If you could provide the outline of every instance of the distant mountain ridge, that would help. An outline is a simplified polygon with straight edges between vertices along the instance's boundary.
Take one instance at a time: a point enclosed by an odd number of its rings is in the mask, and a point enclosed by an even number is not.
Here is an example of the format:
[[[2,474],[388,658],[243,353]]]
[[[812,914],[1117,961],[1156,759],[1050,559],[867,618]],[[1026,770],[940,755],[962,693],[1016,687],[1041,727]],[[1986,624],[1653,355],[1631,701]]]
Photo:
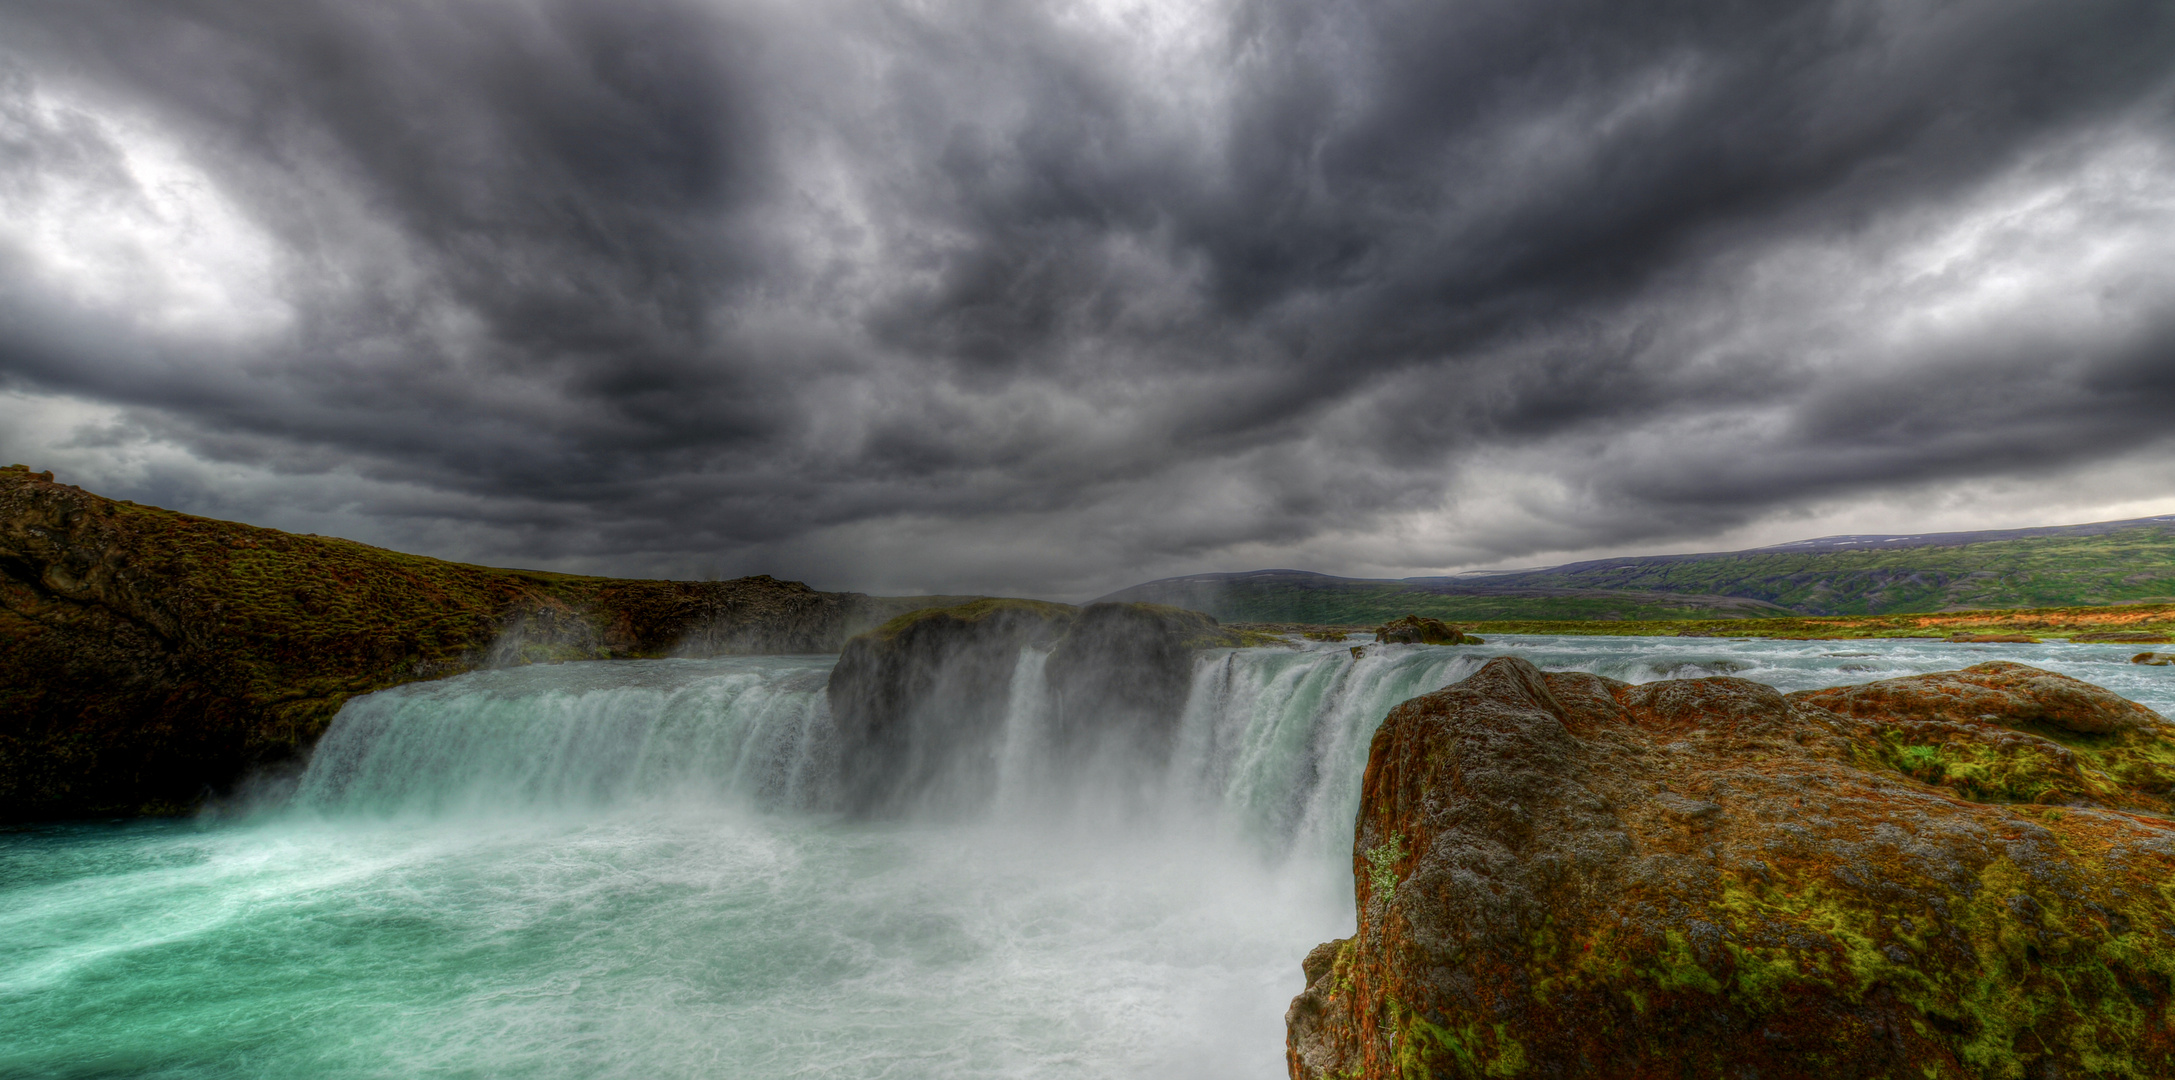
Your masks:
[[[1870,614],[2156,602],[2175,600],[2175,514],[2110,522],[1975,532],[1830,536],[1732,552],[1615,557],[1542,568],[1395,579],[1348,578],[1290,569],[1188,575],[1143,583],[1101,598],[1170,604],[1202,611],[1226,621],[1366,624],[1409,612],[1451,619],[1653,619]]]

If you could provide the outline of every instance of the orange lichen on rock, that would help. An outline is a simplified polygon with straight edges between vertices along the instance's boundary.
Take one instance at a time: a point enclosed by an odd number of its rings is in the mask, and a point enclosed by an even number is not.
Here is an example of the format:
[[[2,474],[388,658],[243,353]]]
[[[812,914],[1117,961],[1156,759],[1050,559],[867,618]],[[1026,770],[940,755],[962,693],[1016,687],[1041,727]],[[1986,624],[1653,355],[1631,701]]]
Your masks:
[[[1749,680],[1716,678],[1631,685],[1501,657],[1465,681],[1400,705],[1375,734],[1354,845],[1358,933],[1308,955],[1305,989],[1286,1016],[1293,1078],[1484,1076],[2161,1077],[2175,1075],[2175,823],[2162,816],[2175,775],[2175,728],[2150,710],[2073,679],[2012,664],[1788,696]]]

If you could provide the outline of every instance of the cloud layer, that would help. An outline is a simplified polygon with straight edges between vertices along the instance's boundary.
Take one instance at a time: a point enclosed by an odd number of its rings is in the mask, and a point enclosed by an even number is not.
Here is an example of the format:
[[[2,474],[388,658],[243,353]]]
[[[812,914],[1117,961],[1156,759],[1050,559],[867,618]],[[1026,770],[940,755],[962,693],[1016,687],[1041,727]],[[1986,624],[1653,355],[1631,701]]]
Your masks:
[[[1419,573],[1568,553],[1785,538],[1823,524],[1897,528],[2042,523],[2175,497],[2175,11],[2158,2],[1806,3],[703,3],[690,0],[30,1],[0,5],[0,450],[110,494],[481,561],[671,576],[773,572],[831,586],[1083,595],[1165,573],[1296,563],[1337,572]]]

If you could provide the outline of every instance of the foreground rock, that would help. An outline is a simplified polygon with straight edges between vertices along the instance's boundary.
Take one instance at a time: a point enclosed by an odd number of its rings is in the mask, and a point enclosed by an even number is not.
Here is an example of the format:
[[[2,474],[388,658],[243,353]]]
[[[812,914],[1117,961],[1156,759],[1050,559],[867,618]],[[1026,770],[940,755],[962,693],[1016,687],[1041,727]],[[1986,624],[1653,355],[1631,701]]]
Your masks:
[[[1400,705],[1373,738],[1355,841],[1359,932],[1306,958],[1307,986],[1287,1015],[1294,1078],[1466,1076],[1753,1077],[2165,1077],[2175,1070],[2175,826],[2162,816],[2175,782],[2175,729],[2151,711],[2076,680],[2013,664],[1789,696],[1733,677],[1629,685],[1582,673],[1548,673],[1505,657],[1458,684]]]
[[[348,696],[486,666],[587,658],[836,651],[847,637],[916,603],[823,592],[766,577],[723,582],[631,581],[473,566],[414,556],[338,539],[296,535],[109,500],[18,467],[0,470],[0,821],[187,810],[251,770],[291,759],[316,739]]]
[[[1048,694],[1056,745],[1042,748],[1071,773],[1104,762],[1122,771],[1142,760],[1162,761],[1178,722],[1197,650],[1268,643],[1266,635],[1230,630],[1205,614],[1152,604],[1098,603],[1082,608],[1030,600],[994,599],[904,615],[848,643],[830,679],[828,695],[835,728],[844,801],[857,813],[980,807],[992,793],[1005,718],[1016,694]],[[1039,680],[1021,665],[1028,648],[1043,656]]]

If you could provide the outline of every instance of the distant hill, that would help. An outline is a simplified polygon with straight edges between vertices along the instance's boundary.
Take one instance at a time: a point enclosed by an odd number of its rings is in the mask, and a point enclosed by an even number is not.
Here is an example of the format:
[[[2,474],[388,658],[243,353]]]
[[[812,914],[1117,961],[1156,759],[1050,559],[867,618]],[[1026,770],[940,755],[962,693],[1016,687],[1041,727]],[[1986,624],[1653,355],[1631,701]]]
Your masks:
[[[2122,521],[2032,529],[1936,534],[1833,536],[1737,552],[1622,557],[1537,569],[1398,579],[1345,578],[1291,569],[1203,574],[1152,581],[1113,593],[1104,600],[1143,601],[1192,608],[1226,621],[1370,624],[1410,612],[1453,620],[1592,619],[1654,620],[1906,613],[2175,601],[2175,515]]]

